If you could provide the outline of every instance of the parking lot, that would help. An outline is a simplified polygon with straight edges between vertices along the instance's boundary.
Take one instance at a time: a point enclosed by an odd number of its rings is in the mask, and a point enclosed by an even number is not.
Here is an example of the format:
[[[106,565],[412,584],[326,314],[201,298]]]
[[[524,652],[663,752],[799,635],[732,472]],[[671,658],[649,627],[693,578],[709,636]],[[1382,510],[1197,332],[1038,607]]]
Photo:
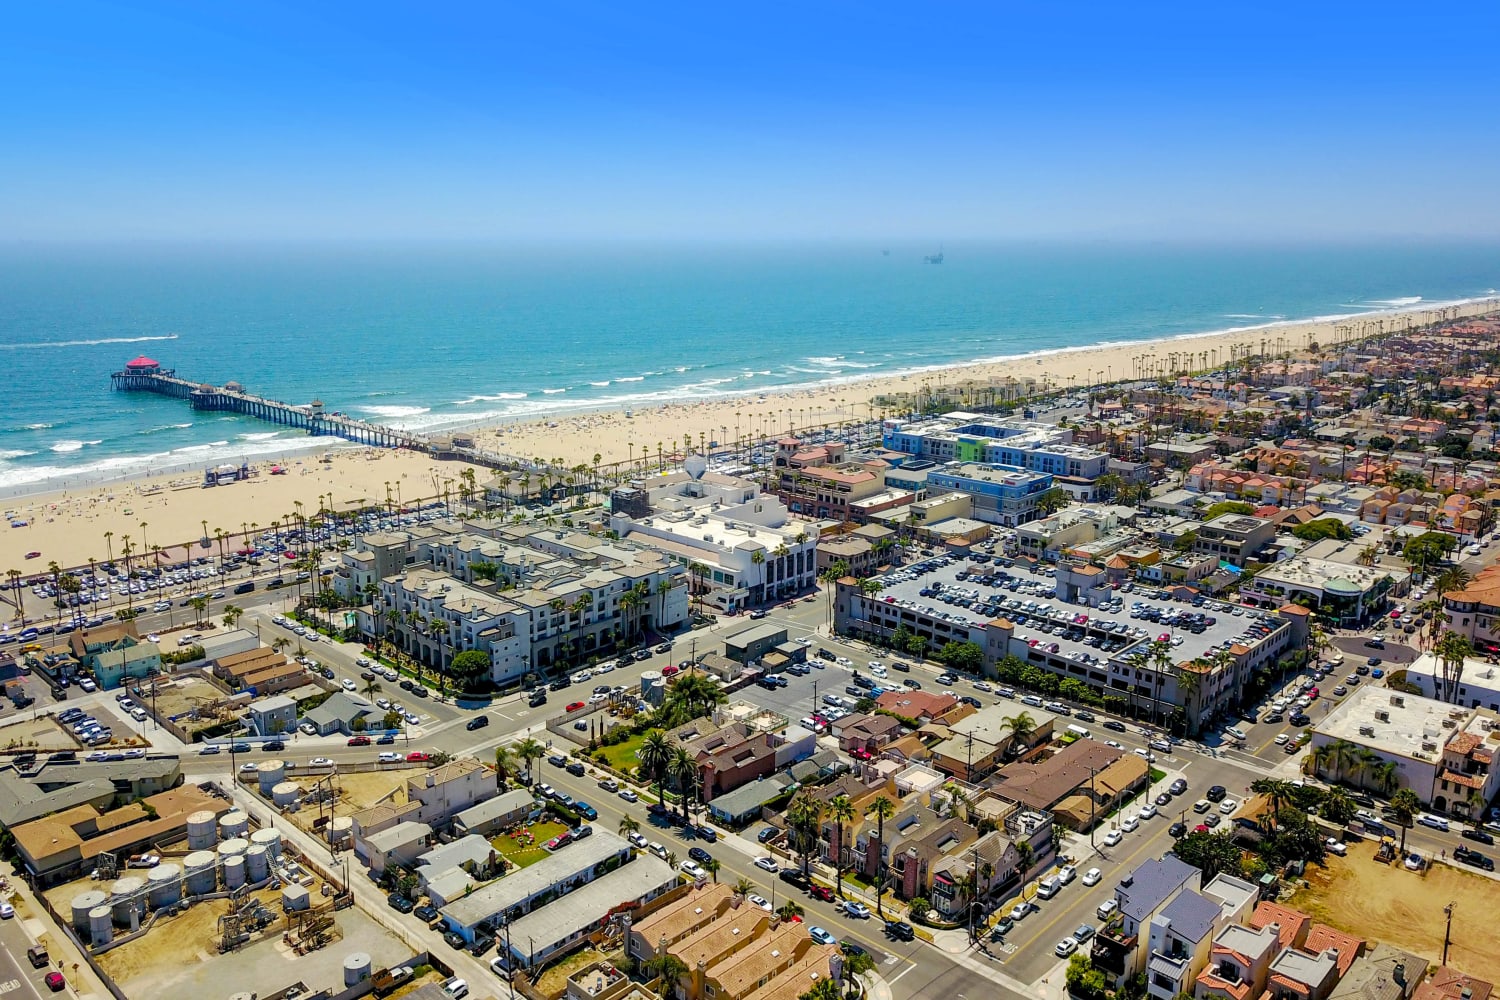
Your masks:
[[[1174,600],[1165,590],[1127,583],[1099,608],[1067,603],[1056,596],[1052,577],[989,563],[973,567],[945,557],[926,559],[880,578],[883,587],[877,599],[898,609],[899,620],[918,631],[939,622],[951,627],[975,627],[998,617],[1014,623],[1016,641],[1061,660],[1102,670],[1110,660],[1122,662],[1155,641],[1172,647],[1174,660],[1211,659],[1215,653],[1237,643],[1249,646],[1271,639],[1288,624],[1270,613],[1200,597],[1187,601]],[[1103,673],[1093,676],[1095,684],[1105,681]]]

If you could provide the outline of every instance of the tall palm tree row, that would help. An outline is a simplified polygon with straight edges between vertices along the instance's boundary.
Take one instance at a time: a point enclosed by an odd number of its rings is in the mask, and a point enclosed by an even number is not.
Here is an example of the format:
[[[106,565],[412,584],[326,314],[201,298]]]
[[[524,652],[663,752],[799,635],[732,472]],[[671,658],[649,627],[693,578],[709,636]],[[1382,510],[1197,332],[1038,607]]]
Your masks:
[[[834,823],[836,842],[832,853],[836,876],[836,893],[842,897],[842,876],[844,869],[845,823],[855,818],[857,813],[851,799],[846,794],[840,794],[832,799],[829,805],[828,814]]]
[[[875,816],[877,824],[878,854],[876,865],[876,889],[877,915],[883,917],[882,903],[885,885],[885,867],[886,847],[883,834],[885,820],[891,817],[897,810],[895,803],[888,797],[881,795],[872,802],[867,814]]]
[[[823,805],[808,789],[798,792],[789,803],[785,814],[788,825],[789,839],[793,848],[799,854],[804,877],[808,874],[811,856],[816,846],[823,813]]]

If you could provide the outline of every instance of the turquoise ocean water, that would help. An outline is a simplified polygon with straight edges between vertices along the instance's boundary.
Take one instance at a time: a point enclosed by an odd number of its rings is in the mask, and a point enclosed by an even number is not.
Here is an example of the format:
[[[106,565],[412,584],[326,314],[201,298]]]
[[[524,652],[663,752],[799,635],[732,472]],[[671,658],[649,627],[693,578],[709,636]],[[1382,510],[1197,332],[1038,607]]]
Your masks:
[[[243,382],[250,391],[294,403],[321,398],[330,409],[414,428],[440,428],[600,406],[638,406],[842,380],[1105,342],[1133,341],[1484,296],[1500,285],[1500,244],[1284,247],[1101,245],[949,245],[942,266],[922,262],[936,247],[831,244],[787,246],[639,246],[506,248],[489,246],[256,246],[9,247],[0,250],[0,361],[7,373],[0,411],[0,491],[283,453],[311,445],[307,437],[244,418],[193,414],[182,401],[110,392],[108,374],[142,352],[194,379]]]

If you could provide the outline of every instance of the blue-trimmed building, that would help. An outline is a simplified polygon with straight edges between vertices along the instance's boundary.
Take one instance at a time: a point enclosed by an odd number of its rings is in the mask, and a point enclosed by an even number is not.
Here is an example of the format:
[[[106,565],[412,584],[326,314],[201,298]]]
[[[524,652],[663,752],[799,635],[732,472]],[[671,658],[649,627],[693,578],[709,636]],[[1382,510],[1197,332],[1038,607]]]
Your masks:
[[[929,472],[927,476],[929,491],[960,492],[970,496],[973,502],[973,517],[980,521],[1007,526],[1016,526],[1037,518],[1036,501],[1038,496],[1053,487],[1053,476],[1013,466],[979,463],[954,463]]]

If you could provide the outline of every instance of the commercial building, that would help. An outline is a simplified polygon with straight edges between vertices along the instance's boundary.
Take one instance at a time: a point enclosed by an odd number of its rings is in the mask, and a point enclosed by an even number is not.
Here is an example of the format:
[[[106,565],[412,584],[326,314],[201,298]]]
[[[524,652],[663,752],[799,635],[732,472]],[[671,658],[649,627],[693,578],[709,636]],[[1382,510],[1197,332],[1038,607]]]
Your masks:
[[[818,532],[812,524],[792,522],[787,506],[779,498],[761,494],[759,486],[750,480],[706,471],[706,465],[693,455],[684,471],[653,478],[640,486],[629,488],[631,504],[612,503],[610,526],[623,539],[649,547],[683,570],[700,566],[690,581],[697,599],[720,611],[735,611],[786,595],[804,592],[816,586]]]
[[[978,414],[955,412],[932,418],[922,418],[914,421],[886,420],[883,426],[883,442],[888,449],[939,462],[975,462],[1011,466],[1023,470],[1079,480],[1093,480],[1107,472],[1108,456],[1097,450],[1072,444],[1072,430],[1055,424],[996,418]]]
[[[1320,774],[1332,775],[1336,770],[1343,779],[1383,792],[1393,787],[1407,787],[1434,810],[1467,817],[1474,808],[1483,808],[1500,790],[1500,770],[1492,765],[1500,743],[1500,716],[1490,710],[1459,707],[1440,701],[1372,686],[1350,692],[1343,702],[1315,724],[1311,748]],[[1354,770],[1338,759],[1335,745],[1356,747],[1379,761]]]
[[[0,824],[8,829],[50,814],[87,804],[103,810],[119,799],[141,798],[174,788],[182,782],[180,759],[174,755],[154,755],[140,759],[106,762],[43,762],[24,769],[14,762],[0,767]]]
[[[1218,558],[1222,563],[1242,569],[1259,554],[1275,538],[1276,526],[1273,520],[1242,514],[1224,514],[1198,527],[1193,545],[1193,551]]]
[[[873,497],[885,489],[880,469],[844,460],[845,446],[841,441],[807,445],[794,437],[780,440],[772,461],[777,479],[777,495],[792,512],[815,518],[842,521],[851,520],[854,503]]]
[[[1378,564],[1367,566],[1356,562],[1315,557],[1312,551],[1323,548],[1320,542],[1314,549],[1268,566],[1241,586],[1241,595],[1266,607],[1275,608],[1292,601],[1303,604],[1337,620],[1342,628],[1359,628],[1384,613],[1390,593],[1403,589],[1409,575]]]
[[[1103,570],[1088,565],[1068,564],[1057,567],[1055,598],[1016,597],[1018,579],[1007,573],[987,583],[972,577],[958,582],[956,566],[943,567],[914,579],[878,578],[884,586],[876,593],[866,593],[853,577],[836,582],[834,600],[835,629],[842,634],[882,641],[901,633],[925,639],[931,652],[951,642],[973,642],[981,648],[983,672],[994,678],[997,664],[1008,656],[1087,685],[1101,695],[1112,710],[1149,714],[1166,722],[1179,710],[1189,729],[1197,730],[1213,715],[1237,707],[1241,693],[1257,668],[1274,666],[1279,658],[1306,642],[1307,610],[1291,604],[1272,612],[1250,611],[1234,617],[1230,606],[1213,601],[1192,609],[1166,598],[1136,595],[1137,612],[1100,615],[1094,608],[1112,593]],[[1153,614],[1158,623],[1189,611],[1205,616],[1192,627],[1137,624],[1131,616]],[[1164,666],[1152,654],[1151,645],[1163,631],[1170,635],[1170,658]],[[952,589],[963,594],[961,604],[945,602],[933,588],[946,595]]]
[[[1037,515],[1037,498],[1053,487],[1052,475],[1012,466],[972,463],[952,463],[928,474],[929,489],[966,494],[972,502],[973,519],[991,524],[1015,526],[1034,519]]]
[[[1423,652],[1410,664],[1405,667],[1405,677],[1407,682],[1416,686],[1421,696],[1473,708],[1486,708],[1493,712],[1500,712],[1500,668],[1489,658],[1467,657],[1456,677],[1445,679],[1442,661],[1431,652]]]

